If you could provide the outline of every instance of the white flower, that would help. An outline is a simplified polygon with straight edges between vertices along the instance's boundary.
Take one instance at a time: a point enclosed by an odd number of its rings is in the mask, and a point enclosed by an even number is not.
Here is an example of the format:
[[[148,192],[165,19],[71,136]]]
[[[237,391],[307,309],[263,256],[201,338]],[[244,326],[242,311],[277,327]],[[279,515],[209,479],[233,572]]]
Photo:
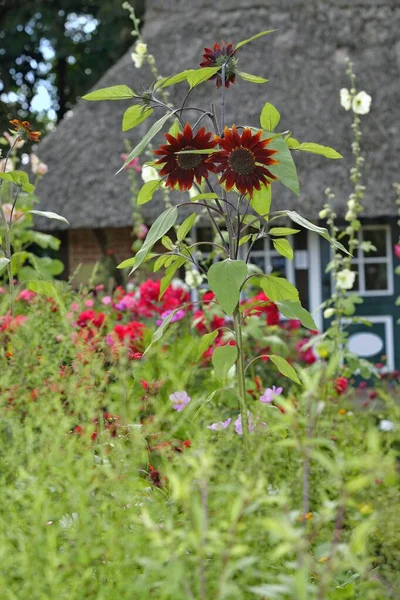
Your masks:
[[[141,176],[143,180],[145,183],[150,181],[160,179],[159,174],[157,170],[152,166],[144,164],[141,171]]]
[[[332,317],[335,313],[335,310],[332,308],[326,308],[323,314],[324,318],[328,319]]]
[[[352,199],[351,198],[348,202],[348,209],[354,211],[356,208],[357,204],[356,200]]]
[[[328,210],[326,209],[322,209],[319,213],[319,218],[321,219],[325,219],[328,215]]]
[[[144,58],[147,52],[147,47],[146,43],[138,42],[135,47],[135,51],[131,54],[131,57],[134,63],[136,68],[140,69],[142,67],[144,60]]]
[[[340,91],[340,103],[343,108],[347,111],[351,109],[352,103],[352,98],[350,93],[348,89],[343,87]]]
[[[171,282],[171,287],[174,289],[180,289],[186,291],[188,291],[188,286],[179,278],[174,278]]]
[[[198,271],[193,269],[194,270],[187,270],[185,274],[185,281],[189,288],[195,288],[199,287],[202,283],[203,281],[203,277]]]
[[[353,287],[356,277],[356,273],[347,268],[337,273],[337,277],[336,282],[338,288],[345,290],[349,290]]]
[[[356,218],[356,214],[351,210],[348,210],[345,216],[345,220],[348,221],[352,221]]]
[[[372,99],[370,95],[363,91],[361,91],[353,98],[352,105],[352,109],[354,113],[362,115],[366,114],[369,112]]]
[[[147,52],[147,44],[139,41],[136,45],[135,48],[136,53],[139,55],[145,55]]]
[[[395,426],[393,422],[389,420],[385,419],[384,419],[380,421],[379,428],[381,431],[386,432],[391,431],[395,429]]]

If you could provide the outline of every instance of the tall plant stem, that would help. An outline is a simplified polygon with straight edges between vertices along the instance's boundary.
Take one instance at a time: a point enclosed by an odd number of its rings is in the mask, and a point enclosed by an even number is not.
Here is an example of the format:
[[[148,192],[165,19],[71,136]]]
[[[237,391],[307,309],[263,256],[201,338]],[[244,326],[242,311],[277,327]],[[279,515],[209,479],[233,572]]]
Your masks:
[[[245,373],[245,367],[243,343],[241,318],[238,306],[234,313],[234,330],[238,353],[237,362],[236,361],[240,409],[242,428],[242,435],[244,446],[246,461],[249,455],[249,435],[248,420],[246,396]]]
[[[0,215],[2,220],[4,224],[4,250],[5,256],[9,261],[7,265],[9,284],[10,310],[11,315],[13,315],[14,309],[14,283],[12,270],[11,255],[11,247],[9,229],[9,225],[5,216],[1,199],[0,200]]]

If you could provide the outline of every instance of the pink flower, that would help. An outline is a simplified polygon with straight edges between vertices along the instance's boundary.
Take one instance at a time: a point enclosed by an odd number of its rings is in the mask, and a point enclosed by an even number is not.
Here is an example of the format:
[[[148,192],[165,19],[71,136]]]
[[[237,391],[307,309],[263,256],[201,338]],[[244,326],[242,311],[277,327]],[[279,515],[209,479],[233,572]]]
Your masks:
[[[30,302],[30,300],[36,296],[36,293],[30,290],[26,289],[24,289],[17,295],[16,299],[17,301],[22,300],[29,302]]]
[[[400,244],[394,244],[394,252],[397,258],[400,258]]]
[[[84,303],[85,306],[89,308],[93,307],[94,305],[94,300],[92,299],[87,299]]]
[[[127,164],[125,168],[127,169],[131,169],[131,168],[135,169],[136,172],[139,173],[141,172],[141,167],[139,161],[139,157],[135,158]],[[124,163],[125,162],[129,155],[125,153],[121,153],[120,156]]]
[[[105,290],[104,289],[104,284],[99,284],[95,286],[95,289],[97,292]]]
[[[102,299],[102,304],[104,305],[108,305],[112,304],[112,298],[109,296],[104,296]]]
[[[77,302],[73,302],[72,304],[71,302],[70,308],[72,312],[76,312],[80,310],[80,307],[78,303]]]
[[[2,294],[6,293],[6,292],[5,288],[1,287],[0,288],[0,294]]]
[[[134,229],[134,232],[136,236],[139,240],[144,240],[146,236],[148,231],[148,227],[144,224],[143,223],[139,225]]]
[[[190,396],[184,391],[180,392],[175,392],[169,396],[170,401],[173,402],[173,408],[179,412],[181,412],[188,404],[191,400]]]
[[[281,387],[276,388],[275,386],[272,386],[272,388],[266,388],[263,395],[261,396],[260,397],[260,401],[265,404],[271,404],[274,400],[275,397],[280,395],[281,393],[282,395],[283,388]]]
[[[224,421],[214,423],[206,427],[208,428],[208,429],[216,431],[227,428],[231,422],[232,419],[230,417]]]

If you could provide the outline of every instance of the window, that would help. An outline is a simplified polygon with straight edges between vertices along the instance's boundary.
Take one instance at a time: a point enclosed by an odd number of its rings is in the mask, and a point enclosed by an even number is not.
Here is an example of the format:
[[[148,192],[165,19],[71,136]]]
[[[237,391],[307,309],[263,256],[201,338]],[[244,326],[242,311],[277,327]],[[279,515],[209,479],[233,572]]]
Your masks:
[[[250,262],[256,265],[266,274],[273,274],[287,279],[292,282],[294,281],[293,263],[282,256],[275,250],[271,248],[270,240],[267,238],[260,238],[253,245],[250,257]]]
[[[392,247],[390,229],[388,225],[374,226],[363,226],[358,235],[359,246],[352,261],[352,267],[356,274],[356,278],[353,290],[358,292],[364,296],[370,296],[389,295],[393,294],[393,277],[392,254]],[[367,241],[376,247],[376,251],[364,253],[362,245]]]

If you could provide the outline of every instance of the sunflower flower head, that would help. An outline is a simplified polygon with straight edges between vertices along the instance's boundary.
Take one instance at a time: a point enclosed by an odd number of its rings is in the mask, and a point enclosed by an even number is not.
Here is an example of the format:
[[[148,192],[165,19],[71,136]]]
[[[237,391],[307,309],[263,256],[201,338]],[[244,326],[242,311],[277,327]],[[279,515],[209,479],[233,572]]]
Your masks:
[[[227,45],[223,40],[221,44],[215,43],[213,48],[204,48],[204,52],[203,56],[204,60],[200,63],[200,67],[215,67],[220,65],[221,69],[209,79],[216,80],[217,89],[222,86],[222,67],[225,63],[225,70],[224,79],[225,87],[229,88],[230,84],[235,82],[237,60],[235,56],[236,50],[231,43]]]
[[[267,148],[272,139],[261,139],[263,131],[261,130],[254,134],[250,128],[244,128],[242,134],[239,134],[235,126],[231,128],[225,127],[223,137],[214,136],[222,151],[211,158],[217,166],[217,171],[222,174],[219,182],[225,185],[227,192],[235,186],[242,195],[248,193],[251,197],[254,190],[260,190],[262,186],[267,186],[271,180],[278,179],[267,167],[280,162],[272,158],[278,151]]]
[[[195,179],[199,185],[203,179],[208,176],[209,171],[216,172],[216,168],[213,161],[213,157],[206,153],[202,154],[178,153],[182,151],[195,150],[210,150],[214,148],[217,143],[212,137],[212,133],[207,132],[202,127],[195,135],[189,123],[187,123],[184,128],[182,133],[178,133],[176,137],[168,133],[164,134],[168,143],[160,146],[161,147],[153,152],[162,157],[155,162],[164,165],[159,172],[160,177],[167,176],[164,184],[168,187],[175,188],[177,184],[182,192],[191,189]]]
[[[30,140],[38,143],[41,133],[37,131],[32,131],[30,125],[29,121],[23,121],[16,119],[14,119],[9,122],[14,128],[17,133],[18,137],[26,141]]]

